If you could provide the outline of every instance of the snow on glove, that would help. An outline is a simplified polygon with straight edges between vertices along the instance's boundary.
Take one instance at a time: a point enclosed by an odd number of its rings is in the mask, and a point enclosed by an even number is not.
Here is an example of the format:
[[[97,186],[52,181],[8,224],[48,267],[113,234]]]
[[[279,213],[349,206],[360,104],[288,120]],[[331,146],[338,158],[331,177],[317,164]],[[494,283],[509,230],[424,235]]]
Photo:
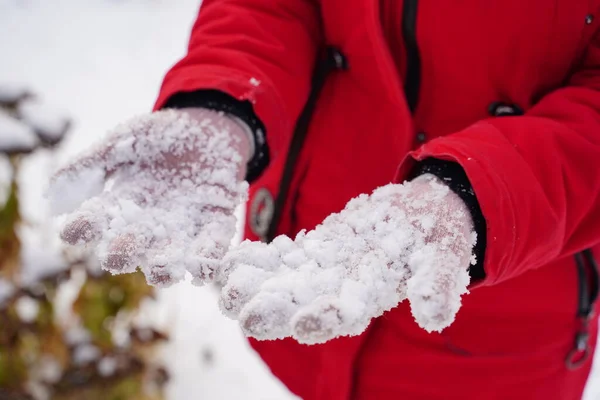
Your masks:
[[[225,284],[220,295],[220,306],[225,314],[238,320],[246,335],[265,340],[292,337],[303,343],[321,343],[339,336],[358,335],[366,329],[371,320],[408,298],[417,323],[428,331],[440,331],[452,323],[460,307],[462,294],[466,293],[470,280],[468,269],[474,258],[472,254],[476,238],[470,213],[462,200],[434,175],[423,175],[410,182],[387,185],[376,190],[370,195],[362,195],[350,201],[342,211],[331,215],[312,231],[299,233],[294,241],[282,235],[269,244],[245,241],[225,257]]]
[[[187,268],[199,284],[212,280],[221,263],[236,229],[235,209],[247,196],[247,185],[243,180],[247,161],[251,150],[247,131],[243,125],[221,113],[203,109],[185,109],[160,111],[136,118],[116,128],[103,143],[58,172],[51,181],[48,196],[55,214],[70,213],[61,234],[63,240],[72,245],[88,245],[95,249],[103,268],[113,273],[130,273],[141,267],[150,285],[166,286],[183,279]]]

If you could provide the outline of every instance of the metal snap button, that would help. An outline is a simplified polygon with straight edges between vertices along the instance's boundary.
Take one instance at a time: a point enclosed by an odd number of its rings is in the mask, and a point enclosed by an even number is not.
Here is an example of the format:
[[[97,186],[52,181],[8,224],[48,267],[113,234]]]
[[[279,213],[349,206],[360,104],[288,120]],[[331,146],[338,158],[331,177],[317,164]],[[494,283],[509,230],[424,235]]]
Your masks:
[[[253,198],[249,208],[249,215],[248,220],[249,226],[252,232],[263,240],[265,240],[274,212],[274,199],[269,190],[265,188],[261,188],[256,193]]]

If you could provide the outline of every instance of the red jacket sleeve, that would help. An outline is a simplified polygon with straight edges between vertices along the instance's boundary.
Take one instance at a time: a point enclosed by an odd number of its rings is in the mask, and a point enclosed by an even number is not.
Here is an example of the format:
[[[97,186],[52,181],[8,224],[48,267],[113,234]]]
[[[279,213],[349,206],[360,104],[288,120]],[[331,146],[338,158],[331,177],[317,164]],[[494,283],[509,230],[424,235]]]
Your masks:
[[[481,121],[457,133],[433,140],[410,155],[417,160],[432,157],[457,162],[463,167],[473,187],[487,223],[487,243],[484,267],[488,278],[482,284],[493,284],[516,276],[530,269],[539,267],[561,256],[575,253],[600,242],[600,37],[596,38],[590,46],[579,69],[572,75],[567,85],[547,95],[523,116],[498,118]]]
[[[290,134],[309,92],[311,75],[321,39],[320,13],[316,0],[203,0],[198,18],[193,27],[187,55],[168,72],[164,80],[155,108],[160,109],[175,93],[209,89],[220,90],[239,100],[248,100],[253,104],[255,112],[266,128],[270,148],[276,153]]]

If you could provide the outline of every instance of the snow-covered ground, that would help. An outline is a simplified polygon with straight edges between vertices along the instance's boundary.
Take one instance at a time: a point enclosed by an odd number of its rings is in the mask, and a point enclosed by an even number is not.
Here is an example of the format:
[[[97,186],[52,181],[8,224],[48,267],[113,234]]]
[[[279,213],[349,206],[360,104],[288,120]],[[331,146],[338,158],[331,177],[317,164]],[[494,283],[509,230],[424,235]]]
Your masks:
[[[0,82],[23,83],[31,86],[48,102],[66,111],[75,118],[75,125],[58,158],[64,159],[87,145],[122,120],[147,111],[151,108],[163,74],[184,52],[188,33],[200,0],[0,0]],[[186,283],[160,292],[161,306],[152,317],[171,328],[172,342],[166,350],[167,361],[172,377],[168,390],[169,399],[246,399],[292,399],[291,395],[277,382],[245,343],[236,324],[224,318],[216,308],[215,293],[205,288],[199,289]],[[41,200],[42,187],[39,183],[57,160],[42,152],[25,165],[25,207],[29,220],[40,221],[46,217],[45,205]],[[600,400],[600,356],[586,392],[585,400]]]

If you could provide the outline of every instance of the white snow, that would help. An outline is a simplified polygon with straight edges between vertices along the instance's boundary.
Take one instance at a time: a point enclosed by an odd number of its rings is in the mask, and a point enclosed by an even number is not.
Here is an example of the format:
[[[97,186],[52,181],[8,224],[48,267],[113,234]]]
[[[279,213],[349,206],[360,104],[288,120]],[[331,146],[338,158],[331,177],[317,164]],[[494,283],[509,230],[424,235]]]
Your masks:
[[[15,309],[20,320],[26,323],[32,323],[37,318],[39,310],[39,305],[38,301],[30,297],[26,296],[22,296],[17,299],[15,305]]]
[[[18,232],[21,242],[22,249],[21,256],[21,268],[19,272],[19,280],[23,286],[29,286],[38,282],[45,277],[64,271],[68,267],[60,249],[56,237],[47,231],[38,229],[30,225],[24,224],[19,227]]]
[[[13,285],[11,283],[4,279],[0,278],[0,309],[1,309],[4,302],[13,295],[15,290]]]
[[[109,356],[105,356],[99,361],[97,365],[98,371],[101,376],[105,376],[105,377],[113,375],[115,373],[117,366],[117,360],[113,357]]]
[[[31,127],[32,127],[42,140],[51,143],[58,142],[64,135],[69,124],[64,112],[57,110],[49,105],[33,99],[29,99],[20,103],[17,111],[21,119]]]
[[[25,152],[33,149],[37,146],[39,141],[35,133],[31,127],[20,121],[14,118],[0,109],[0,152],[11,152],[15,151],[20,152]]]
[[[83,202],[101,193],[105,184],[105,172],[101,167],[90,167],[80,171],[76,175],[72,174],[66,173],[55,178],[47,190],[46,194],[51,213],[57,215],[74,211]]]
[[[376,190],[370,196],[362,195],[349,202],[343,211],[329,216],[314,230],[300,233],[294,241],[281,236],[271,244],[246,241],[226,255],[227,268],[220,279],[225,282],[220,301],[224,313],[239,320],[246,334],[258,339],[271,340],[290,336],[303,343],[321,343],[339,336],[357,335],[363,332],[372,320],[408,298],[417,323],[428,331],[440,331],[453,322],[469,283],[468,269],[475,240],[470,214],[458,196],[433,176],[424,175],[408,183],[387,185]],[[439,287],[436,282],[445,282],[444,287]]]
[[[87,364],[88,363],[97,360],[101,355],[101,351],[95,346],[91,344],[82,344],[76,347],[74,351],[73,358],[73,362],[77,365]]]
[[[57,382],[62,376],[62,370],[61,363],[57,359],[53,357],[48,355],[44,355],[33,367],[32,375],[40,380],[44,382],[53,383]]]
[[[4,154],[0,153],[0,204],[4,204],[6,201],[9,194],[11,188],[10,183],[13,172],[13,167],[8,156]]]
[[[78,345],[89,342],[91,340],[91,336],[89,332],[84,328],[80,325],[71,326],[69,330],[65,330],[65,336],[64,338],[66,343],[71,346]]]
[[[21,85],[13,82],[8,82],[0,81],[0,103],[13,103],[25,97],[28,93],[27,89],[25,85]],[[1,3],[0,8],[1,10]]]

